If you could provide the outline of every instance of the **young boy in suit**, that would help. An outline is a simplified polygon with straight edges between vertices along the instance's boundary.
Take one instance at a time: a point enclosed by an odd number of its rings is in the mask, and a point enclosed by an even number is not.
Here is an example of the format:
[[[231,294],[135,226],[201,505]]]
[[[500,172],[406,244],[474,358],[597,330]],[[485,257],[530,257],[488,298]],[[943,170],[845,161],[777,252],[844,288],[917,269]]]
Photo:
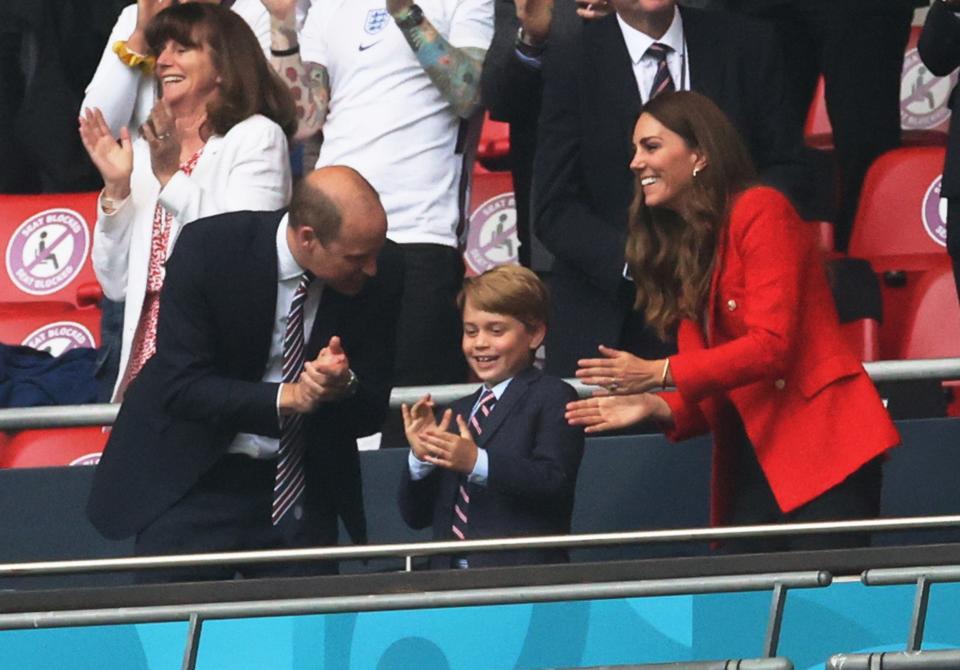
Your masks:
[[[411,407],[402,406],[405,432],[411,447],[400,490],[400,510],[407,524],[416,529],[432,526],[435,540],[569,534],[576,478],[585,444],[582,431],[568,426],[564,418],[564,405],[577,397],[575,390],[560,379],[545,375],[533,366],[534,353],[545,338],[548,309],[547,290],[536,275],[524,267],[502,266],[466,280],[457,300],[463,319],[462,348],[468,364],[483,384],[475,393],[454,402],[436,422],[431,398],[426,395]],[[431,568],[496,566],[567,561],[564,549],[469,553],[452,557],[432,556]]]

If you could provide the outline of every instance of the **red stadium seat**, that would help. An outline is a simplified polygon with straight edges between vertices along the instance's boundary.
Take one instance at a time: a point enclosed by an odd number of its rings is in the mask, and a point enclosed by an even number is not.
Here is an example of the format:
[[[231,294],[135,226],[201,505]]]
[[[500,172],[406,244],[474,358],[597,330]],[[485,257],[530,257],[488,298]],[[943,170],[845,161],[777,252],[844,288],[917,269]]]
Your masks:
[[[96,193],[47,195],[0,195],[0,241],[4,247],[5,270],[0,277],[0,303],[31,303],[49,301],[63,302],[78,306],[96,304],[102,295],[92,268],[90,257],[93,230],[96,219]]]
[[[22,344],[40,350],[46,350],[55,356],[73,348],[84,347],[97,347],[100,342],[100,310],[94,307],[75,307],[67,303],[49,302],[0,304],[0,342],[17,345]]]
[[[906,342],[913,327],[911,321],[926,290],[926,273],[939,272],[950,263],[945,248],[945,209],[939,195],[944,149],[936,147],[899,148],[884,154],[871,167],[867,174],[849,245],[850,256],[868,259],[881,281],[884,321],[880,329],[880,352],[883,359],[898,359],[905,355]]]
[[[945,262],[923,274],[919,280],[915,292],[915,299],[912,303],[906,320],[902,345],[898,358],[911,359],[960,357],[960,308],[951,263]]]
[[[16,468],[82,465],[95,465],[98,461],[108,435],[99,427],[72,427],[65,428],[19,431],[21,432],[0,434],[0,468]]]
[[[879,157],[869,170],[865,179],[859,208],[855,218],[849,248],[850,255],[869,259],[878,271],[889,269],[910,269],[919,262],[921,268],[930,266],[930,256],[945,256],[945,212],[939,196],[941,175],[945,150],[938,147],[919,147],[893,150]]]
[[[90,258],[93,227],[95,223],[96,193],[45,195],[0,195],[0,237],[4,250],[4,271],[0,276],[0,341],[9,344],[25,344],[57,354],[74,347],[95,347],[99,342],[99,303],[102,293],[94,275]]]
[[[464,258],[468,275],[476,275],[495,266],[507,263],[518,264],[518,241],[516,229],[516,207],[511,174],[507,172],[491,172],[478,165],[474,169],[470,202],[470,212]]]
[[[481,161],[506,158],[510,152],[509,123],[495,121],[490,118],[489,113],[485,113],[477,151],[477,158]]]
[[[950,116],[948,105],[950,93],[957,82],[957,73],[946,77],[933,77],[919,59],[916,46],[921,30],[921,26],[913,26],[906,50],[901,81],[901,113],[902,141],[904,146],[945,146]],[[816,149],[833,150],[832,128],[826,109],[823,77],[818,83],[806,120],[804,133],[807,144]]]

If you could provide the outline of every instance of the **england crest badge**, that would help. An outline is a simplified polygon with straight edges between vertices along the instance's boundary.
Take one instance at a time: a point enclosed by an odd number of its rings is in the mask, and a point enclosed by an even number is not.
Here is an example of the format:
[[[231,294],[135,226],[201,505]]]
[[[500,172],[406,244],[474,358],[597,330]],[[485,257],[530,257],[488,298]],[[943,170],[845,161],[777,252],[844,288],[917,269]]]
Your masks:
[[[387,11],[382,8],[369,10],[366,16],[364,30],[367,34],[374,35],[380,32],[387,24],[390,17]]]

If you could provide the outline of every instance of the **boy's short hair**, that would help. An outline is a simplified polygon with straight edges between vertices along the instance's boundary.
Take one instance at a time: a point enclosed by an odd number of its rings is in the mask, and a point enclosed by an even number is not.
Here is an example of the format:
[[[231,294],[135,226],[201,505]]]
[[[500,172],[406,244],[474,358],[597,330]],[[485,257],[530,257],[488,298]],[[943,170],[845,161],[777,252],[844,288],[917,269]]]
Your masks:
[[[546,287],[537,275],[527,268],[514,265],[502,265],[487,271],[478,276],[465,278],[462,289],[457,297],[457,304],[462,314],[467,298],[474,307],[483,311],[511,316],[521,322],[529,329],[535,328],[540,325],[546,325],[549,312],[549,295]]]

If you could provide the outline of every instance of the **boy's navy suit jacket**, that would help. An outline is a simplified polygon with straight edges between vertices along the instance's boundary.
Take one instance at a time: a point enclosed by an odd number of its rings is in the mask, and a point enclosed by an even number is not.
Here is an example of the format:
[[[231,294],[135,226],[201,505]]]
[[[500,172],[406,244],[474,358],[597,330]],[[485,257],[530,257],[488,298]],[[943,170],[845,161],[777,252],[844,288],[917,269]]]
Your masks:
[[[483,425],[482,434],[476,439],[478,447],[488,450],[489,470],[486,486],[468,484],[469,496],[467,539],[569,534],[577,474],[583,453],[584,437],[581,429],[570,427],[564,419],[565,404],[577,398],[576,392],[569,384],[530,367],[515,376]],[[399,499],[402,517],[413,528],[432,527],[435,540],[453,539],[452,516],[461,477],[459,473],[438,467],[422,480],[413,482],[405,465],[400,488]],[[566,550],[550,549],[465,554],[470,567],[482,567],[567,561]],[[466,420],[478,398],[479,391],[454,402],[450,408]],[[450,556],[433,556],[430,562],[431,568],[450,568]],[[457,431],[455,420],[451,429]]]

